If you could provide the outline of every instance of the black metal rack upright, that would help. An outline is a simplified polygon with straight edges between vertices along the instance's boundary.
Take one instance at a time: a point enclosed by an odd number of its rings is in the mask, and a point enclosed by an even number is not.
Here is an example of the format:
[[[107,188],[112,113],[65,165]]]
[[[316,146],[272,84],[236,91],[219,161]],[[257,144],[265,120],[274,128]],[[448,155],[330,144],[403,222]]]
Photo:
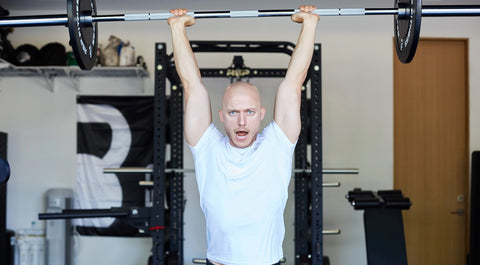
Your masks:
[[[315,44],[315,49],[307,78],[302,93],[302,104],[301,108],[302,128],[301,134],[295,150],[295,168],[304,171],[295,174],[295,265],[304,264],[323,265],[323,259],[322,170],[323,166],[322,151],[321,51],[321,44]],[[166,125],[165,118],[165,108],[159,105],[166,102],[165,76],[169,79],[171,86],[169,123],[170,131],[170,144],[171,168],[181,169],[183,165],[183,102],[182,85],[176,72],[172,54],[167,57],[165,53],[166,47],[165,43],[156,43],[155,76],[155,114],[154,195],[155,208],[162,208],[153,211],[150,219],[151,227],[163,225],[163,216],[164,176],[163,172],[165,160],[165,156],[161,154],[165,149],[165,137],[164,132]],[[170,218],[169,223],[170,238],[169,255],[179,265],[183,264],[183,173],[172,173],[169,185]],[[193,52],[233,53],[283,53],[291,56],[295,45],[289,42],[228,41],[191,41]],[[286,72],[286,68],[261,68],[253,69],[240,66],[229,68],[200,68],[201,76],[206,77],[239,78],[283,78]],[[163,264],[163,254],[164,234],[159,230],[153,233],[153,265]],[[307,160],[307,147],[311,144],[311,160]],[[310,80],[311,100],[307,100],[308,82]]]
[[[10,264],[13,258],[11,252],[10,241],[11,231],[7,230],[6,223],[7,205],[6,200],[7,202],[7,183],[0,183],[0,264]],[[7,160],[7,134],[0,131],[0,158]]]
[[[323,177],[322,128],[322,101],[321,78],[321,48],[320,44],[316,44],[310,69],[311,89],[311,111],[309,114],[311,125],[311,159],[312,163],[311,168],[311,181],[312,185],[311,198],[312,211],[311,224],[312,233],[311,237],[312,243],[311,248],[312,264],[317,265],[323,264],[323,185]]]
[[[164,208],[165,178],[165,148],[166,142],[165,138],[166,116],[166,99],[165,95],[166,81],[166,65],[167,61],[166,46],[164,43],[157,43],[155,51],[155,64],[156,64],[154,80],[154,132],[153,175],[154,185],[152,190],[153,194],[153,206],[151,207],[149,224],[150,230],[150,234],[152,238],[152,260],[155,265],[163,264],[164,260],[164,243],[165,213]]]

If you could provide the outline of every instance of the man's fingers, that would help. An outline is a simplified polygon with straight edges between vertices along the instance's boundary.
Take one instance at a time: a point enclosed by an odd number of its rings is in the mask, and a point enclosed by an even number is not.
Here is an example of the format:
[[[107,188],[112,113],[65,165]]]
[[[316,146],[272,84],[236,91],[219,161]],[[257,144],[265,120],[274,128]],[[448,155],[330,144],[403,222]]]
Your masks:
[[[182,16],[186,14],[187,13],[187,9],[184,9],[181,8],[177,9],[171,9],[170,12],[171,13],[176,16]]]
[[[316,6],[304,5],[302,5],[299,7],[300,11],[309,13],[315,10],[316,8]]]
[[[303,23],[305,19],[306,19],[313,15],[313,14],[310,13],[316,10],[316,6],[305,5],[301,5],[299,8],[300,12],[298,12],[292,15],[291,17],[292,21],[299,23]],[[317,17],[317,22],[319,18],[318,15],[314,15]]]

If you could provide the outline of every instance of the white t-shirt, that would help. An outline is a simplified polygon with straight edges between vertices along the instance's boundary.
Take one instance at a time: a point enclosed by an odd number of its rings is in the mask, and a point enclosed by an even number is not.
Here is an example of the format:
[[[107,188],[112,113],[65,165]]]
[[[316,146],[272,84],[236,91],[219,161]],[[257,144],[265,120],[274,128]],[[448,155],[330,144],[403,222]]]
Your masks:
[[[212,124],[207,129],[195,147],[191,147],[195,164],[195,169],[200,198],[200,204],[205,216],[207,229],[207,259],[227,265],[270,265],[278,262],[283,256],[282,246],[285,230],[283,215],[288,195],[288,187],[291,176],[293,151],[295,147],[277,124],[273,121],[257,137],[255,141],[251,146],[242,149],[231,146],[228,137],[224,135]]]

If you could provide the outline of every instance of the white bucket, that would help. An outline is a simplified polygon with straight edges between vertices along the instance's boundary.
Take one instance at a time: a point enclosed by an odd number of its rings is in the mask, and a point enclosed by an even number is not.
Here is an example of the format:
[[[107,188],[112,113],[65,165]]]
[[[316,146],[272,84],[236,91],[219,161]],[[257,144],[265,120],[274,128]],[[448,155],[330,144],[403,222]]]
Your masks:
[[[15,265],[45,265],[46,261],[45,253],[46,253],[45,249],[46,243],[44,231],[40,229],[24,229],[18,231],[16,235],[15,261]]]

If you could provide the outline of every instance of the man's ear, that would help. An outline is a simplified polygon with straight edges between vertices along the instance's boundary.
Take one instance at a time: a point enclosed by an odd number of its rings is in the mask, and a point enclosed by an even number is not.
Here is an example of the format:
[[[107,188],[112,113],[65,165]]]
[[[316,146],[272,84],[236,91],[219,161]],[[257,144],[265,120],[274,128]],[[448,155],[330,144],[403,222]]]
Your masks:
[[[223,124],[223,114],[222,116],[223,113],[221,109],[218,111],[220,120]]]
[[[261,120],[263,120],[265,115],[266,110],[265,107],[262,107],[261,110]]]

